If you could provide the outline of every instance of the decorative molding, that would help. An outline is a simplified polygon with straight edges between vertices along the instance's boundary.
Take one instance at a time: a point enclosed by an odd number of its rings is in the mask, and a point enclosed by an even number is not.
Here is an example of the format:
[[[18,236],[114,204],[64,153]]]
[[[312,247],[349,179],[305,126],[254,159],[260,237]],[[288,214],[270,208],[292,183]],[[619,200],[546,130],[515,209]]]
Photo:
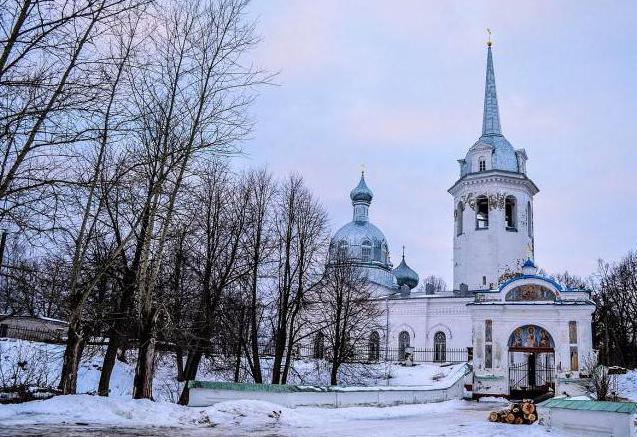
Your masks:
[[[444,333],[447,338],[448,339],[452,339],[453,335],[451,329],[447,326],[446,325],[441,323],[438,323],[431,327],[430,327],[427,333],[427,339],[433,338],[436,332],[440,331]]]
[[[475,211],[476,202],[478,197],[482,196],[486,196],[488,200],[489,210],[501,209],[505,209],[505,201],[508,196],[516,197],[514,195],[503,192],[496,192],[494,193],[486,192],[478,194],[477,195],[472,192],[470,192],[460,197],[460,201],[464,204],[468,206]]]

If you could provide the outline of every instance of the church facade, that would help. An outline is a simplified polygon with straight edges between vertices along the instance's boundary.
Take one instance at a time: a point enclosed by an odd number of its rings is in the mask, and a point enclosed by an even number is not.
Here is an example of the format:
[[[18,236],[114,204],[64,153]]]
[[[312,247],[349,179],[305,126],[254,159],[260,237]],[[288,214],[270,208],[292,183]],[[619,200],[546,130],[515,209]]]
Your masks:
[[[459,162],[459,178],[448,191],[453,198],[454,223],[453,242],[453,286],[451,291],[439,291],[429,287],[416,291],[420,276],[408,266],[403,253],[401,263],[394,269],[389,256],[389,244],[381,230],[369,221],[373,194],[363,175],[350,194],[353,208],[353,220],[334,233],[330,253],[356,261],[367,274],[374,288],[374,296],[385,309],[381,323],[385,330],[369,334],[387,350],[397,349],[402,358],[406,351],[433,351],[435,362],[459,361],[451,354],[465,350],[464,358],[473,364],[472,387],[474,396],[528,396],[550,391],[571,393],[588,357],[593,353],[591,319],[594,306],[588,291],[568,289],[553,278],[540,273],[534,262],[533,201],[539,189],[526,173],[527,151],[514,148],[504,136],[501,129],[491,42],[488,46],[482,134]]]

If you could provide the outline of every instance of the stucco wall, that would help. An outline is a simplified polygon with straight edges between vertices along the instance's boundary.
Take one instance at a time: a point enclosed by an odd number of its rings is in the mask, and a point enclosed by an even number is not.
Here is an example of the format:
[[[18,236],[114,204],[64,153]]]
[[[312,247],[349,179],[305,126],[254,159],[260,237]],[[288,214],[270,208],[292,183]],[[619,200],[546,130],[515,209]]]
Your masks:
[[[533,203],[532,190],[528,181],[516,178],[491,175],[464,181],[453,190],[454,199],[453,204],[454,211],[461,200],[464,201],[463,222],[463,233],[458,236],[455,223],[453,232],[454,262],[454,289],[459,289],[461,283],[467,284],[470,290],[487,289],[497,286],[499,277],[508,270],[517,272],[528,256],[533,246],[533,238],[528,236],[527,202]],[[489,210],[489,229],[476,229],[476,210],[471,208],[469,198],[474,199],[482,194],[514,195],[517,203],[517,232],[507,230],[505,220],[505,209],[503,204]],[[483,276],[486,276],[486,285],[483,284]]]
[[[391,299],[387,302],[389,326],[388,348],[398,348],[398,337],[401,331],[407,331],[410,335],[410,345],[416,348],[429,349],[433,348],[434,334],[439,331],[444,332],[446,337],[446,344],[448,349],[460,349],[470,347],[472,343],[472,329],[469,309],[467,303],[472,302],[473,298],[429,297],[421,298]]]

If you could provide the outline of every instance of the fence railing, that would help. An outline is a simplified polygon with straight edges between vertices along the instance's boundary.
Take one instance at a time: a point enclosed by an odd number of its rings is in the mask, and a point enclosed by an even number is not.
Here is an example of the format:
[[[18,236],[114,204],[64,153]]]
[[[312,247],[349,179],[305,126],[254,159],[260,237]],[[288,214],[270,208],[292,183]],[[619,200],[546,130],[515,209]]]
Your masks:
[[[366,347],[363,346],[351,348],[348,352],[345,361],[356,362],[401,361],[405,359],[405,350],[398,348],[384,348]],[[470,360],[470,356],[469,349],[465,348],[455,349],[445,349],[439,348],[435,349],[419,348],[415,348],[413,352],[413,362],[426,362],[455,363],[466,362]],[[292,354],[293,358],[313,358],[330,360],[332,357],[329,348],[304,345],[294,347]],[[271,345],[264,345],[260,347],[260,352],[262,356],[270,356],[274,355],[274,347]]]
[[[349,348],[344,361],[349,362],[366,362],[401,361],[405,359],[405,349],[397,348],[387,348],[360,346]],[[53,343],[65,343],[66,330],[43,329],[9,326],[0,323],[0,338],[5,337]],[[430,349],[424,348],[413,348],[413,362],[420,362],[459,363],[468,361],[472,358],[469,348],[459,349],[435,348]],[[332,360],[330,348],[325,347],[317,347],[317,345],[296,345],[292,351],[292,358],[310,358]],[[274,356],[274,346],[270,344],[264,344],[259,347],[261,356]],[[106,345],[107,341],[89,341],[89,344]],[[173,350],[169,347],[163,347],[162,350]],[[131,339],[130,343],[134,345],[135,341]]]

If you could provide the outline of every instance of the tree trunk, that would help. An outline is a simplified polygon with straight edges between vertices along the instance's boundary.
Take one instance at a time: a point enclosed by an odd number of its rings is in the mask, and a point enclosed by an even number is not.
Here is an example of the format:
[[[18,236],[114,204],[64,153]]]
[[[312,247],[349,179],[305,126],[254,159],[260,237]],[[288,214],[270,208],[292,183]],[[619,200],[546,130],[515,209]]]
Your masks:
[[[285,332],[279,332],[275,339],[275,345],[273,365],[272,372],[272,384],[281,384],[281,367],[285,350],[286,337]]]
[[[119,337],[115,332],[111,332],[106,352],[104,358],[98,386],[98,396],[108,396],[110,391],[110,381],[117,354],[119,342]]]
[[[156,346],[155,330],[156,320],[156,314],[152,314],[145,316],[140,330],[139,341],[139,347],[136,371],[134,380],[133,395],[133,399],[153,399],[152,388],[153,388],[154,362]]]
[[[240,344],[239,345],[236,349],[236,356],[234,374],[234,382],[239,382],[240,373],[240,369],[242,354],[242,348]]]
[[[179,405],[187,405],[189,401],[189,395],[188,382],[195,379],[197,374],[198,368],[202,357],[202,353],[199,342],[197,342],[194,350],[189,353],[186,362],[183,373],[184,375],[185,384],[178,402]]]
[[[339,364],[337,360],[334,360],[332,364],[330,380],[330,385],[336,385],[338,384],[337,380]]]
[[[67,338],[59,387],[63,394],[75,394],[77,387],[77,372],[83,351],[84,343],[84,338],[81,332],[81,323],[79,319],[73,318],[70,323],[67,333]]]
[[[175,353],[177,372],[177,380],[178,382],[182,382],[186,380],[185,377],[184,372],[183,353],[183,349],[179,346],[177,346],[176,349]]]

